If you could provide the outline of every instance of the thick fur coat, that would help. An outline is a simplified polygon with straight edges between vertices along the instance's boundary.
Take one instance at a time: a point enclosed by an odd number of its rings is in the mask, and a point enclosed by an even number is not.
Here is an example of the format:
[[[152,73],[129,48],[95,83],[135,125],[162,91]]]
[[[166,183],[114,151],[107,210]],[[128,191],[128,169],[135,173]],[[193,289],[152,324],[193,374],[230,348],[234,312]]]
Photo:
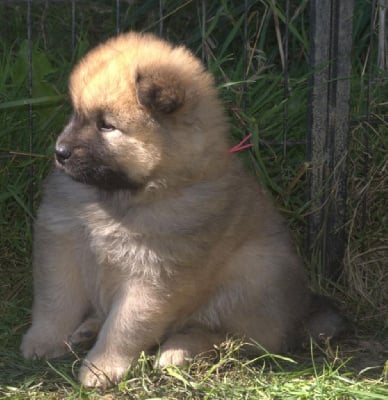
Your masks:
[[[22,351],[25,357],[57,357],[66,352],[69,346],[96,334],[96,340],[80,369],[80,381],[87,386],[107,386],[119,380],[141,351],[148,351],[160,345],[157,366],[181,365],[191,358],[220,344],[229,335],[241,336],[247,342],[254,341],[270,352],[281,352],[298,342],[309,328],[309,321],[314,320],[314,334],[332,334],[340,319],[328,309],[320,309],[320,315],[311,316],[313,297],[307,286],[302,264],[291,243],[286,225],[259,184],[245,172],[237,156],[228,153],[228,125],[211,76],[199,61],[184,47],[175,47],[151,35],[128,33],[112,39],[89,52],[74,69],[69,83],[74,113],[56,143],[56,169],[48,177],[35,225],[34,254],[34,298],[31,328],[23,338]]]

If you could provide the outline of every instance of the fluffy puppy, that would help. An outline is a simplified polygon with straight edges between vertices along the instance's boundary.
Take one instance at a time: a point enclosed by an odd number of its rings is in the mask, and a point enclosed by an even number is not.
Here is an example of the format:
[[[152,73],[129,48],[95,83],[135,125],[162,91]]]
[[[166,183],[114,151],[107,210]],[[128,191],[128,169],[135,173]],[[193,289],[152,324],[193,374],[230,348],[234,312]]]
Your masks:
[[[328,308],[318,307],[319,313],[311,316],[313,297],[307,287],[302,265],[292,245],[284,222],[263,190],[243,169],[237,157],[228,153],[228,125],[211,76],[199,61],[184,47],[176,47],[150,34],[128,33],[110,40],[89,52],[74,69],[69,82],[74,115],[57,140],[55,154],[57,168],[48,177],[35,225],[34,253],[33,258],[34,298],[31,327],[23,339],[21,349],[25,357],[58,357],[67,351],[66,341],[78,342],[95,333],[97,337],[80,370],[80,380],[86,386],[106,386],[118,381],[141,352],[160,346],[158,366],[178,365],[224,341],[229,333],[257,343],[270,352],[282,352],[301,338],[302,330],[308,330],[310,319],[315,334],[333,335],[340,325],[340,318]]]

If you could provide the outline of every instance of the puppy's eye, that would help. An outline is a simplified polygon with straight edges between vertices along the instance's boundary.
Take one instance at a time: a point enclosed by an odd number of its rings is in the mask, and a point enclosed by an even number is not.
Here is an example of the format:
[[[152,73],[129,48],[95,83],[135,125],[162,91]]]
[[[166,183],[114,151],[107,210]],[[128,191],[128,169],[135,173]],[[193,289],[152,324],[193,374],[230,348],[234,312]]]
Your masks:
[[[108,123],[103,120],[99,120],[97,123],[97,129],[102,132],[110,132],[117,129],[116,128],[116,127]]]

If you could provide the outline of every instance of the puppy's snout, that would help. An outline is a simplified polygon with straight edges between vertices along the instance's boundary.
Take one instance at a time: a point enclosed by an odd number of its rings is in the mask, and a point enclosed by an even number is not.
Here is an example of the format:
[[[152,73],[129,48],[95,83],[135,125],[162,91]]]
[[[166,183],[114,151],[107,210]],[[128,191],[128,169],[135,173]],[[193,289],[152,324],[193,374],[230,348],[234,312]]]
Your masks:
[[[58,144],[55,149],[55,153],[56,159],[60,164],[64,164],[70,157],[72,153],[71,154],[71,149],[69,145],[65,144]]]

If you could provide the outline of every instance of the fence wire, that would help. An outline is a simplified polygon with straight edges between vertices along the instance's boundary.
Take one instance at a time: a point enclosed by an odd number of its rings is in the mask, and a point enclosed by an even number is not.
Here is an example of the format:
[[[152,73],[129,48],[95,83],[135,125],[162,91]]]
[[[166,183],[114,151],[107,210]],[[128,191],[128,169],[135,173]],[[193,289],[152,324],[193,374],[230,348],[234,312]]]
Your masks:
[[[335,265],[339,265],[345,247],[346,186],[346,158],[349,128],[348,123],[350,95],[350,76],[351,22],[353,14],[354,0],[334,0],[330,2],[310,0],[309,23],[311,27],[310,52],[313,59],[309,73],[313,76],[309,108],[310,125],[304,138],[300,139],[290,138],[289,99],[292,94],[290,83],[290,47],[292,24],[290,11],[307,3],[287,0],[282,3],[285,18],[281,19],[276,11],[279,6],[275,0],[269,0],[264,2],[244,0],[237,5],[242,18],[241,26],[243,43],[237,44],[243,47],[242,60],[242,85],[240,106],[242,114],[246,114],[246,96],[248,89],[249,70],[252,60],[248,57],[256,43],[250,43],[251,22],[254,13],[265,13],[272,9],[280,61],[282,69],[283,99],[283,140],[259,139],[260,144],[271,147],[279,146],[286,163],[289,148],[307,144],[307,160],[310,164],[309,199],[311,206],[307,232],[307,252],[318,251],[323,267],[322,274],[329,276],[339,272]],[[39,18],[39,12],[32,13],[32,7],[47,7],[55,5],[70,5],[63,11],[70,13],[70,27],[67,31],[70,39],[69,54],[63,57],[74,57],[80,38],[79,26],[86,26],[84,11],[85,4],[89,4],[88,13],[92,12],[100,19],[97,2],[70,0],[2,0],[0,4],[0,12],[17,13],[24,10],[26,18],[26,29],[28,76],[28,98],[33,99],[34,75],[33,66],[34,30],[43,22]],[[196,4],[198,35],[201,44],[199,54],[205,64],[210,64],[215,39],[208,36],[207,32],[218,10],[214,2],[204,0],[180,2],[173,14],[177,21],[187,18],[186,5]],[[137,23],[128,23],[132,14],[142,13],[142,1],[125,1],[116,0],[100,2],[110,8],[116,32],[105,32],[106,36],[131,29],[138,29]],[[154,11],[143,16],[143,26],[150,28],[160,35],[168,38],[173,30],[173,23],[168,23],[172,15],[169,1],[155,0]],[[376,120],[369,109],[373,99],[372,88],[375,72],[373,61],[369,58],[366,109],[364,132],[364,180],[368,182],[369,166],[369,127],[378,124],[382,120]],[[375,39],[377,30],[385,45],[384,39],[386,0],[373,0],[371,4],[370,35],[369,49],[376,47]],[[27,105],[29,138],[29,153],[34,154],[35,131],[33,102]],[[34,192],[34,170],[31,162],[30,172],[31,178],[29,197],[30,210],[32,215]],[[26,156],[2,151],[0,159],[14,158]],[[387,54],[379,55],[379,66],[385,66]],[[363,201],[363,219],[366,220],[367,203],[366,194]],[[246,134],[246,125],[242,124],[241,137]],[[233,23],[238,25],[238,15]],[[96,29],[92,23],[90,29]]]

